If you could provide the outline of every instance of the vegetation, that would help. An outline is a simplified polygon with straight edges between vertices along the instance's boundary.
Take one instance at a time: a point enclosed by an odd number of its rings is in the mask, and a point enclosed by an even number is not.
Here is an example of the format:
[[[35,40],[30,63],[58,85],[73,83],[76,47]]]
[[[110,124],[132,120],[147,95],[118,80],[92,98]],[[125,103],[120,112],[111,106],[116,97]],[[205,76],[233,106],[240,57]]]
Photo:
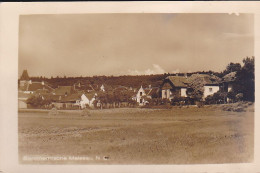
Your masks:
[[[45,106],[50,105],[52,102],[52,100],[48,98],[43,98],[42,96],[36,95],[34,95],[30,97],[27,99],[27,105],[28,103],[31,107],[36,108],[41,108]]]

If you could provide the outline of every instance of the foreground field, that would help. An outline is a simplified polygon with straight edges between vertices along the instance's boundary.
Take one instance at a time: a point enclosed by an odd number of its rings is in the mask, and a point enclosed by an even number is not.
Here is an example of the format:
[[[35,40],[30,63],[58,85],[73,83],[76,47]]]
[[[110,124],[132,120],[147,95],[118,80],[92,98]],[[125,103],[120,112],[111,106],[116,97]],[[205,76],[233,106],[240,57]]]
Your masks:
[[[191,107],[189,108],[174,108],[167,110],[137,109],[139,108],[128,109],[90,110],[91,116],[81,116],[78,111],[73,111],[61,112],[57,115],[50,115],[47,111],[37,112],[19,112],[19,158],[21,163],[54,164],[188,164],[211,163],[232,163],[253,162],[254,124],[254,112],[233,112],[223,111],[217,108],[207,107],[201,108]],[[35,157],[40,156],[45,159]]]

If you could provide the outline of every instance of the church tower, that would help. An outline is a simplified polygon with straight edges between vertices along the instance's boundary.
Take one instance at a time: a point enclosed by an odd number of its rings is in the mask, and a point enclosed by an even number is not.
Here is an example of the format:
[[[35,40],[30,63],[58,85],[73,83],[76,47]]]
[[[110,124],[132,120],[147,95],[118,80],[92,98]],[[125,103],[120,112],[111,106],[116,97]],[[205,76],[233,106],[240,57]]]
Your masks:
[[[27,70],[24,70],[20,78],[20,86],[22,87],[26,85],[26,83],[30,82],[30,80]]]

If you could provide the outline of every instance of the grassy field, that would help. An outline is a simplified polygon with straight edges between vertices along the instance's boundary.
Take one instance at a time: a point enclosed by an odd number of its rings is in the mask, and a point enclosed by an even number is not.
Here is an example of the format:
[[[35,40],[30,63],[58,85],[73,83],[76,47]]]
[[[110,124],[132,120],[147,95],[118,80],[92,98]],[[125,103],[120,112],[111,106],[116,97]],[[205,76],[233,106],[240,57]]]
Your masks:
[[[129,108],[102,110],[90,110],[91,116],[81,116],[79,111],[69,111],[61,112],[57,115],[49,115],[47,111],[19,112],[19,155],[20,163],[55,164],[190,164],[213,163],[231,163],[252,162],[254,153],[253,149],[254,137],[254,112],[234,112],[222,111],[220,108],[208,107],[201,108],[193,107],[187,108],[174,108],[167,110]],[[42,156],[51,158],[50,160],[34,161],[25,159],[35,157],[36,156]],[[55,160],[52,158],[60,156],[68,160]]]

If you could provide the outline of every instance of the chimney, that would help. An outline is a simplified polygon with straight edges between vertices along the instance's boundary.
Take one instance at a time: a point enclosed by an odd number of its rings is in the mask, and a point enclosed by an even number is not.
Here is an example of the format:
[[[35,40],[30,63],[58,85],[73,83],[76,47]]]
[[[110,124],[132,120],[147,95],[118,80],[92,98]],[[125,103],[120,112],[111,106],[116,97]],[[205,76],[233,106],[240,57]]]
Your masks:
[[[41,84],[44,85],[45,85],[44,81],[42,81]]]
[[[176,77],[177,76],[180,74],[176,73]]]
[[[29,84],[32,84],[32,82],[33,81],[29,80]]]
[[[149,89],[151,89],[151,83],[149,86]]]
[[[187,75],[187,73],[184,73],[185,78],[189,77]]]

